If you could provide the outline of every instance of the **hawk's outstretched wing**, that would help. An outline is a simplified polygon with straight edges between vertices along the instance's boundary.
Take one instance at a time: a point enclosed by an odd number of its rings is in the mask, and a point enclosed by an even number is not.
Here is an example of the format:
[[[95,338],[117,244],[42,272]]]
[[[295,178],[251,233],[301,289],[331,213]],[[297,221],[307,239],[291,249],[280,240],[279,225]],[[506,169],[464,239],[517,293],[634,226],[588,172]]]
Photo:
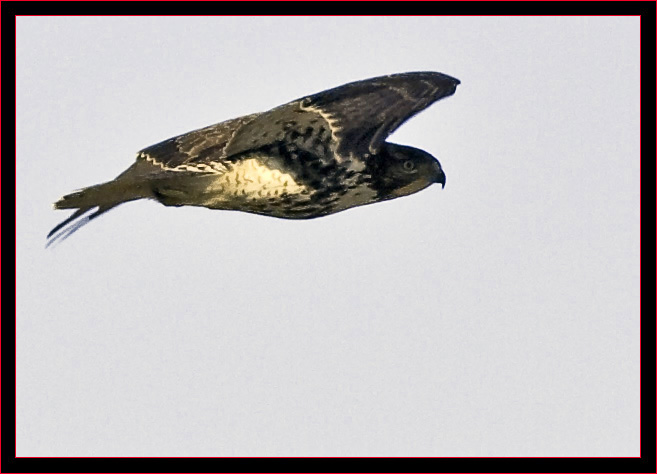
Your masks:
[[[380,77],[351,83],[310,96],[302,100],[302,107],[315,109],[328,118],[338,139],[338,153],[345,153],[349,150],[358,153],[377,153],[385,139],[404,122],[436,101],[453,94],[460,81],[444,74],[433,72],[415,72]]]
[[[362,159],[377,153],[385,139],[404,122],[436,101],[453,94],[460,81],[444,74],[433,72],[415,72],[385,76],[354,82],[299,99],[259,115],[251,121],[241,126],[226,148],[228,156],[271,144],[277,141],[293,141],[300,147],[315,147],[322,143],[331,146],[338,159]],[[329,135],[331,139],[328,144],[325,139]]]
[[[181,171],[222,172],[224,160],[246,152],[281,143],[314,152],[330,147],[339,161],[363,159],[378,152],[385,139],[404,122],[436,101],[453,94],[460,81],[444,74],[433,72],[415,72],[383,76],[351,83],[298,99],[263,113],[248,115],[177,136],[146,148],[138,153],[138,161],[129,172],[134,175],[141,171],[135,166],[141,166],[144,172],[158,172],[158,168]]]

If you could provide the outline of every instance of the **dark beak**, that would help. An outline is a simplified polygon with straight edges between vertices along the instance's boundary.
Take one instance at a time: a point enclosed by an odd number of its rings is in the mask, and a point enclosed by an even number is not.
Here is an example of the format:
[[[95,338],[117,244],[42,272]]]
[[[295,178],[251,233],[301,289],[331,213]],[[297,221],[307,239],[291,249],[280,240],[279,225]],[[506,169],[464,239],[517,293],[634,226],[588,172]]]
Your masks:
[[[446,182],[446,176],[442,169],[438,168],[436,174],[436,176],[434,182],[442,184],[442,188],[444,189]]]

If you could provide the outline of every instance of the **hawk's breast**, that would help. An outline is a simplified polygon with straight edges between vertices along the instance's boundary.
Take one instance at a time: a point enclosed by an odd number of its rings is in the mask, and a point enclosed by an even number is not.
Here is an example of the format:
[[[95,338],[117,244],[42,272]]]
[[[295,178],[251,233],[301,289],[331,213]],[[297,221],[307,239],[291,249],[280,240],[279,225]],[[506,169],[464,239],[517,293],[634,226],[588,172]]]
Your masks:
[[[254,154],[245,157],[234,163],[228,165],[226,172],[217,175],[203,191],[205,206],[220,209],[234,209],[252,211],[256,212],[277,206],[290,198],[302,199],[308,199],[312,193],[312,189],[300,182],[291,174],[269,166],[269,156]]]
[[[234,163],[227,163],[225,172],[216,175],[199,193],[200,205],[215,209],[238,210],[277,217],[294,219],[318,217],[372,202],[376,199],[374,191],[359,180],[357,175],[331,182],[330,176],[318,182],[301,178],[298,173],[291,170],[287,172],[280,162],[268,154],[255,153],[242,157]]]

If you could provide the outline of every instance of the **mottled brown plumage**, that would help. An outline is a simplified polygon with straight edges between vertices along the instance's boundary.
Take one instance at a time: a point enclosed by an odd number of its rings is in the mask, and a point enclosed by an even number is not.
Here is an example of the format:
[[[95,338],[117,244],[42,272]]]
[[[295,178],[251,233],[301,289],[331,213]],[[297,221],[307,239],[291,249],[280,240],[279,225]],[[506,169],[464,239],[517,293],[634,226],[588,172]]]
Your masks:
[[[305,219],[323,216],[353,207],[408,195],[435,183],[445,184],[445,177],[438,160],[420,149],[385,142],[386,138],[405,121],[437,100],[453,94],[459,81],[444,74],[433,72],[415,72],[380,77],[355,82],[295,100],[266,112],[247,115],[174,137],[140,151],[134,164],[112,181],[83,189],[65,196],[55,203],[55,209],[77,209],[75,213],[48,233],[49,243],[64,238],[95,217],[124,202],[145,198],[154,199],[168,206],[194,205],[216,209],[237,210],[283,218]]]

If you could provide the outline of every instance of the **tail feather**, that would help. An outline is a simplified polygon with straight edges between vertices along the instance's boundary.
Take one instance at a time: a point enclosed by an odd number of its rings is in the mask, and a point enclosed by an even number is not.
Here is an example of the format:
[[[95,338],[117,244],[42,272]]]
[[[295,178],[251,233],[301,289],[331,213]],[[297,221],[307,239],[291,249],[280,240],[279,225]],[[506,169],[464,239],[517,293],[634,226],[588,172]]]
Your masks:
[[[54,205],[55,209],[60,209],[89,208],[104,205],[114,205],[133,200],[144,198],[150,196],[150,190],[145,188],[145,183],[137,183],[131,180],[116,179],[116,180],[88,187],[66,195],[59,199]]]
[[[77,209],[73,214],[52,229],[47,236],[46,248],[58,241],[62,241],[86,224],[97,217],[122,203],[143,198],[151,197],[152,193],[145,183],[137,183],[131,180],[123,179],[116,180],[82,189],[67,195],[58,200],[54,205],[55,209]],[[86,216],[84,214],[97,207],[95,212]]]
[[[56,226],[48,233],[47,238],[49,239],[63,227],[70,223],[72,221],[84,214],[92,208],[82,208],[79,209],[65,220]]]
[[[92,208],[86,208],[80,209],[64,221],[58,225],[48,234],[47,239],[46,248],[47,248],[56,243],[64,240],[89,222],[93,219],[115,207],[116,206],[104,206],[87,216],[83,216]],[[70,223],[68,227],[65,226]]]

